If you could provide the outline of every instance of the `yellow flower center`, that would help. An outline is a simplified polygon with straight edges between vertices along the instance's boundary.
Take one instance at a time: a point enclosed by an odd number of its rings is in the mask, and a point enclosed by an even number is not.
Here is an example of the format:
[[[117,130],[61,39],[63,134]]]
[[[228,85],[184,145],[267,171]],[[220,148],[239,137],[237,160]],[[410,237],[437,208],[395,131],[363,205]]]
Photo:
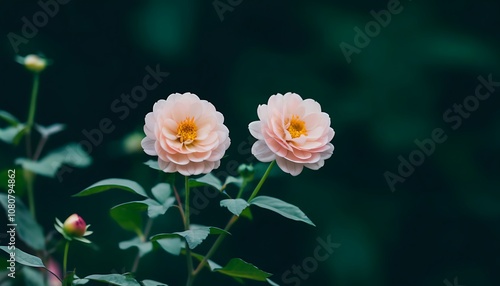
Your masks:
[[[300,117],[296,115],[292,115],[291,119],[288,119],[289,123],[289,128],[288,126],[287,130],[290,134],[292,138],[296,138],[301,136],[302,135],[307,135],[307,130],[304,121],[300,119]]]
[[[180,122],[177,128],[177,136],[179,139],[181,143],[188,144],[192,143],[196,138],[197,136],[197,127],[193,117],[189,117],[184,120],[184,121]]]

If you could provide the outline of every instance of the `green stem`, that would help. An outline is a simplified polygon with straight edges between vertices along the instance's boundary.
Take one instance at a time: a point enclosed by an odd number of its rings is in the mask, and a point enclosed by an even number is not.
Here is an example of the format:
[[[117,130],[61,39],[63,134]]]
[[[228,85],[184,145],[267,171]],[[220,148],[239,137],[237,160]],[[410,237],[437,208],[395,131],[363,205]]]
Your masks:
[[[268,167],[265,173],[261,179],[256,187],[248,200],[249,203],[253,198],[255,198],[256,197],[262,186],[265,181],[269,175],[272,169],[275,164],[275,161],[272,161]]]
[[[151,229],[153,223],[153,219],[151,218],[149,218],[145,227],[144,232],[141,231],[138,235],[142,243],[146,242],[148,236]],[[140,252],[138,252],[133,264],[132,269],[131,267],[131,272],[134,273],[137,271],[139,264],[141,256],[140,257]]]
[[[227,235],[226,233],[230,230],[233,225],[235,224],[239,217],[234,215],[229,221],[224,229],[226,231],[220,235],[210,249],[203,259],[194,271],[192,276],[196,276],[201,270],[207,262],[215,253]],[[248,200],[249,203],[257,195],[265,181],[269,175],[276,161],[272,161],[268,167],[264,175],[261,179]],[[240,193],[243,191],[240,188]],[[237,196],[240,197],[240,194]]]
[[[243,181],[239,190],[238,194],[236,198],[238,199],[242,197],[241,196],[243,195],[243,192],[245,188],[248,183],[248,180],[247,179],[243,179]]]
[[[34,178],[35,174],[30,171],[25,169],[24,172],[24,176],[26,183],[27,190],[28,196],[28,201],[30,212],[33,218],[36,218],[35,213],[35,209],[34,190]]]
[[[34,76],[33,87],[31,97],[30,107],[29,111],[29,115],[27,123],[27,127],[28,127],[30,131],[34,123],[37,99],[38,95],[39,83],[39,74],[35,72]]]
[[[31,96],[28,119],[26,129],[27,127],[26,136],[26,147],[27,157],[31,158],[32,154],[31,145],[31,130],[34,123],[35,113],[39,87],[39,74],[35,72],[34,76],[33,85]],[[35,219],[35,211],[34,190],[34,174],[27,170],[25,170],[25,177],[27,182],[27,186],[29,206],[30,212]]]
[[[65,246],[63,262],[63,278],[66,277],[67,269],[67,258],[69,250],[69,246],[70,242],[71,241],[67,240]]]
[[[227,233],[234,224],[238,219],[238,216],[234,215],[229,221],[224,229],[226,231],[225,232],[219,235],[219,236],[208,252],[204,257],[203,259],[194,271],[193,274],[195,276],[198,274],[207,262],[215,253],[227,235]]]
[[[174,192],[176,200],[177,200],[178,206],[179,211],[182,219],[185,230],[187,228],[186,221],[186,220],[183,207],[182,202],[176,187],[174,186],[176,185],[172,185],[173,187]]]
[[[185,189],[186,193],[185,206],[185,212],[184,210],[185,218],[185,230],[189,230],[190,228],[190,195],[189,180],[188,176],[185,176]],[[193,285],[194,279],[195,278],[193,274],[193,263],[191,255],[191,251],[189,247],[190,246],[186,244],[187,270],[188,274],[187,275],[187,281],[186,286],[190,286]]]

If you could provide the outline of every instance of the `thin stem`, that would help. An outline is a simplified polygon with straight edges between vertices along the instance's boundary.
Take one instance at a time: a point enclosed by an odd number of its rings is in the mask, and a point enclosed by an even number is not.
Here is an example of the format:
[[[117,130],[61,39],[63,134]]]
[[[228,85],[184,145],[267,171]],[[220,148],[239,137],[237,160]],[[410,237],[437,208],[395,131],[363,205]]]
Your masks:
[[[146,242],[147,236],[149,236],[149,233],[151,229],[153,223],[153,219],[151,218],[149,218],[147,222],[143,233],[139,236],[142,242]],[[140,259],[140,253],[139,251],[135,259],[132,267],[131,272],[134,273],[137,271],[139,265]]]
[[[34,124],[34,120],[35,116],[37,99],[38,95],[39,85],[39,75],[40,74],[36,73],[34,75],[32,91],[28,117],[27,122],[26,141],[27,157],[31,159],[31,130]]]
[[[187,227],[186,222],[186,218],[185,216],[183,207],[182,202],[176,187],[173,184],[173,188],[176,200],[177,200],[179,211],[183,221],[184,226],[185,230]]]
[[[190,228],[190,194],[189,181],[188,176],[185,176],[185,190],[186,194],[185,205],[185,230],[189,230]],[[191,255],[191,251],[188,245],[186,245],[187,270],[188,273],[186,286],[189,286],[193,285],[194,278],[195,278],[193,274],[193,261]]]
[[[46,136],[42,136],[39,142],[35,152],[33,156],[33,160],[36,161],[38,160],[39,156],[40,156],[44,146],[48,139],[48,137]]]
[[[69,246],[70,242],[71,241],[67,240],[65,246],[63,262],[63,277],[65,277],[67,272],[67,259],[69,250]]]
[[[215,253],[227,235],[227,233],[234,224],[238,219],[238,216],[234,215],[229,221],[224,229],[226,231],[219,235],[219,236],[208,252],[200,263],[194,271],[192,276],[196,276],[201,270],[207,262]]]
[[[24,172],[24,176],[26,183],[27,190],[28,196],[28,201],[30,212],[33,218],[36,218],[35,213],[36,215],[35,209],[34,190],[34,182],[35,174],[30,171],[25,169]]]
[[[39,87],[39,74],[35,72],[33,82],[33,86],[31,96],[28,119],[27,120],[26,143],[26,147],[27,157],[31,158],[32,154],[31,145],[31,130],[34,123],[35,113]],[[26,180],[27,186],[29,206],[30,211],[34,219],[35,217],[35,211],[34,190],[34,174],[30,171],[24,169],[24,175]]]
[[[247,179],[243,179],[243,181],[239,190],[238,194],[236,198],[238,199],[242,197],[241,196],[243,195],[243,192],[245,188],[248,183],[248,180]]]
[[[275,161],[272,161],[268,167],[265,173],[261,179],[256,187],[248,200],[249,203],[253,198],[255,198],[256,197],[262,186],[265,181],[269,175],[272,169],[275,164]]]
[[[198,274],[207,262],[215,253],[227,235],[226,234],[238,219],[238,216],[234,215],[229,221],[224,229],[226,231],[220,235],[210,249],[203,259],[194,271],[193,274],[195,276]],[[249,202],[256,197],[262,186],[269,175],[276,161],[272,161],[268,167],[264,175],[261,179],[248,200]],[[240,193],[242,192],[240,188]],[[237,195],[240,197],[240,194]]]

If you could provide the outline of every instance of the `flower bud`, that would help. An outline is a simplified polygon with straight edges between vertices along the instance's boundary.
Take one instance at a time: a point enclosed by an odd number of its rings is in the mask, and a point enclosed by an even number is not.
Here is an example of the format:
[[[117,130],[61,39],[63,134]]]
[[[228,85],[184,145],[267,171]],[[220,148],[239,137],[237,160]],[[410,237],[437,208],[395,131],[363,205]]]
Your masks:
[[[64,231],[68,236],[81,237],[85,234],[87,226],[85,222],[80,216],[76,214],[73,214],[67,218],[62,227]]]
[[[238,167],[238,173],[245,179],[252,180],[255,172],[254,169],[255,168],[251,165],[250,165],[243,164]]]
[[[59,219],[55,218],[56,222],[54,226],[57,231],[64,236],[64,238],[70,241],[74,239],[86,243],[92,243],[87,239],[83,237],[92,234],[92,231],[89,231],[90,224],[87,225],[83,219],[77,214],[73,214],[66,219],[63,224]]]
[[[26,68],[30,71],[37,73],[41,72],[42,71],[46,68],[47,64],[47,60],[38,56],[39,55],[30,54],[25,57],[23,63]]]

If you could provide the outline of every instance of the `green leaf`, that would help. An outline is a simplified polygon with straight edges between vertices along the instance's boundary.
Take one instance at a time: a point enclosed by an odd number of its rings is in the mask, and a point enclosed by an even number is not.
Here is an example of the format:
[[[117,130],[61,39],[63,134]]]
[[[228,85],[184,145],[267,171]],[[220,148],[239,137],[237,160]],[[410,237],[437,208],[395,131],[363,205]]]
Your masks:
[[[8,112],[6,111],[0,110],[0,118],[6,121],[7,121],[7,123],[13,126],[17,126],[20,123],[18,119],[14,116]]]
[[[112,285],[127,286],[140,286],[140,284],[133,278],[127,275],[119,274],[108,274],[104,275],[94,274],[95,275],[90,275],[85,277],[85,279],[112,284]]]
[[[23,268],[23,271],[22,271],[24,279],[25,285],[34,286],[45,286],[43,273],[35,269],[27,267],[28,268]]]
[[[266,280],[270,285],[274,286],[278,286],[280,285],[276,283],[268,278]]]
[[[144,286],[168,286],[168,285],[163,283],[151,280],[143,280],[141,281]]]
[[[45,239],[42,228],[34,219],[28,209],[20,199],[16,199],[16,212],[15,223],[17,224],[16,231],[19,238],[23,241],[29,246],[35,250],[43,250],[45,247]],[[8,195],[2,193],[0,196],[0,203],[7,212],[8,208]]]
[[[160,168],[157,160],[148,160],[148,161],[144,163],[146,165],[153,169],[158,170],[162,171],[161,170],[161,168]]]
[[[167,200],[172,194],[172,190],[170,185],[166,183],[160,183],[153,187],[152,189],[152,193],[159,203],[164,204]]]
[[[137,203],[141,203],[147,205],[147,211],[148,217],[152,218],[156,218],[160,215],[166,214],[165,213],[170,207],[174,205],[175,201],[175,199],[171,197],[171,198],[166,199],[165,203],[161,204],[156,201],[152,199],[148,199],[141,201],[137,201]]]
[[[71,143],[54,151],[53,151],[43,158],[37,161],[24,158],[20,158],[16,159],[15,163],[22,166],[23,168],[31,171],[37,174],[49,177],[55,177],[56,174],[59,168],[64,164],[74,167],[83,168],[88,167],[92,161],[91,157],[85,152],[79,144],[75,143]]]
[[[243,199],[225,199],[221,201],[220,202],[220,206],[223,207],[227,207],[230,212],[237,216],[238,216],[250,205]]]
[[[207,267],[212,271],[214,271],[214,269],[218,269],[223,267],[213,261],[209,259],[207,262],[206,267]],[[204,258],[204,256],[192,252],[191,255],[199,261],[201,262]]]
[[[166,237],[164,238],[158,239],[157,238],[156,243],[158,243],[160,247],[169,253],[178,256],[181,252],[182,249],[185,248],[185,242],[179,237]]]
[[[137,183],[133,181],[125,179],[116,179],[106,179],[98,182],[85,189],[77,194],[73,195],[75,197],[79,197],[91,195],[99,193],[113,189],[120,189],[134,193],[135,193],[144,197],[147,197],[147,195],[143,188]]]
[[[276,198],[265,196],[259,196],[250,201],[250,205],[255,205],[275,212],[289,219],[297,221],[301,221],[311,225],[316,226],[299,208],[295,206],[280,200]]]
[[[142,257],[153,250],[153,243],[149,241],[145,242],[141,241],[142,240],[138,237],[134,237],[133,239],[127,241],[123,241],[119,243],[119,248],[123,250],[133,247],[138,247],[139,257]]]
[[[241,259],[237,258],[232,258],[226,266],[219,268],[214,269],[214,271],[233,277],[243,278],[248,279],[260,281],[267,281],[265,280],[273,274],[271,274],[263,271],[258,268],[252,264],[246,262]]]
[[[0,129],[0,140],[4,141],[5,143],[17,145],[21,137],[19,136],[22,136],[26,130],[25,126],[23,124],[19,124],[15,126],[11,126],[4,128]]]
[[[190,249],[193,249],[203,242],[209,234],[230,234],[222,229],[214,227],[201,227],[191,226],[194,228],[182,232],[178,232],[167,234],[159,234],[152,237],[151,240],[154,241],[165,238],[179,237],[183,237],[186,241]]]
[[[65,124],[61,124],[57,123],[46,127],[41,125],[36,124],[35,127],[37,130],[42,136],[43,137],[48,137],[62,131],[66,128],[66,125]]]
[[[198,178],[190,178],[189,181],[189,185],[190,187],[211,186],[217,189],[217,190],[221,190],[222,188],[222,184],[220,180],[211,173],[210,173]]]
[[[14,251],[15,255],[16,263],[18,263],[26,266],[40,268],[46,268],[41,259],[40,258],[29,254],[17,248]],[[0,246],[0,250],[1,249],[10,255],[13,251],[9,250],[7,246]]]
[[[63,280],[62,286],[63,285],[75,285],[75,280],[79,281],[78,280],[80,279],[75,279],[75,272],[73,271],[71,271],[67,273]],[[42,276],[42,280],[43,282],[43,278]],[[87,281],[85,283],[89,281],[87,279]],[[76,285],[78,285],[77,283]]]
[[[225,181],[223,187],[224,189],[227,185],[231,184],[235,184],[237,187],[241,187],[241,186],[243,182],[243,178],[239,177],[228,176]]]
[[[127,202],[129,203],[124,203],[116,206],[110,209],[110,214],[113,219],[123,228],[130,231],[139,232],[142,228],[142,218],[141,213],[147,209],[147,205],[139,202]]]
[[[250,208],[246,208],[242,211],[241,216],[242,217],[244,217],[250,220],[253,220],[253,216]]]

